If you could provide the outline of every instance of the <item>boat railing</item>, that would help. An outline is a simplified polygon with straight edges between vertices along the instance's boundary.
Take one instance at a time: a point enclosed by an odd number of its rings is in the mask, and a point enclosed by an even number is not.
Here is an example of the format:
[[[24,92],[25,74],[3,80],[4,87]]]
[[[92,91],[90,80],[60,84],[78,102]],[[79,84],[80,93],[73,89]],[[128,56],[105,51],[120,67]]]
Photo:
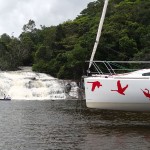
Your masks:
[[[135,71],[141,69],[150,68],[150,61],[92,61],[91,64],[92,63],[90,70],[87,70],[87,73],[89,74],[93,74],[104,75],[102,74],[114,75],[118,73],[127,73],[133,71]],[[90,62],[91,61],[85,61],[89,63],[90,63]],[[147,64],[149,65],[146,65]]]

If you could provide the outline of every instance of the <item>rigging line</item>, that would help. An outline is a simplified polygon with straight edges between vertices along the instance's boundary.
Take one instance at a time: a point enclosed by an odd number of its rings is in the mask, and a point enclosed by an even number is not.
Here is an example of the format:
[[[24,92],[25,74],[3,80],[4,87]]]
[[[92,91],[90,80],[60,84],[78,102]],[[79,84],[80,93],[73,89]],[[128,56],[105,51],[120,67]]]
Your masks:
[[[128,69],[128,68],[123,66],[116,63],[111,62],[109,63],[119,68],[124,69]]]
[[[105,64],[106,62],[109,67],[111,71],[112,70],[113,73],[116,74],[114,70],[110,64],[110,63],[106,61]]]
[[[96,63],[94,61],[93,64],[99,74],[103,74],[103,73]]]
[[[99,45],[99,40],[100,38],[103,25],[106,13],[107,5],[108,7],[108,1],[110,0],[105,0],[105,1],[102,13],[101,18],[99,24],[97,35],[96,40],[94,45],[93,50],[90,61],[88,70],[89,70],[93,62],[94,57],[97,49],[98,43]]]

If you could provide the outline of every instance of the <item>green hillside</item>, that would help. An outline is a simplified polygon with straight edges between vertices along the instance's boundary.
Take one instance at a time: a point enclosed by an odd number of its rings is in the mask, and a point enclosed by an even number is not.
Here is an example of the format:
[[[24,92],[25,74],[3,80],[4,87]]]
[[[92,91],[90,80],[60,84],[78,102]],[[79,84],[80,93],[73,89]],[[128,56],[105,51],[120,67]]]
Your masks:
[[[23,65],[31,65],[34,71],[47,73],[55,77],[63,79],[78,79],[84,74],[86,74],[86,70],[89,66],[84,62],[90,58],[95,40],[98,26],[103,6],[103,0],[97,0],[97,1],[89,3],[87,7],[73,20],[69,20],[57,26],[51,26],[49,27],[41,26],[41,29],[37,29],[34,20],[29,20],[28,24],[23,26],[23,31],[18,38],[12,37],[6,34],[1,35],[0,40],[0,70],[15,70],[18,66]],[[95,58],[97,60],[150,60],[150,0],[110,0],[106,17],[103,28],[102,34]]]

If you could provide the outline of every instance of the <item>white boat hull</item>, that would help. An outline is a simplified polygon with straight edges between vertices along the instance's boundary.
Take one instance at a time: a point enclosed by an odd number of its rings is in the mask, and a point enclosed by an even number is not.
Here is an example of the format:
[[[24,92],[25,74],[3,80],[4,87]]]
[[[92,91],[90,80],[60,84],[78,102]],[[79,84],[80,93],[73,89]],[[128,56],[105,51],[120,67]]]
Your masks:
[[[117,78],[111,77],[113,78],[95,77],[88,77],[84,79],[85,87],[85,93],[86,103],[87,107],[92,108],[107,109],[114,110],[118,110],[137,111],[150,111],[150,96],[149,92],[150,88],[150,82],[149,78],[140,78],[142,79],[136,78]]]

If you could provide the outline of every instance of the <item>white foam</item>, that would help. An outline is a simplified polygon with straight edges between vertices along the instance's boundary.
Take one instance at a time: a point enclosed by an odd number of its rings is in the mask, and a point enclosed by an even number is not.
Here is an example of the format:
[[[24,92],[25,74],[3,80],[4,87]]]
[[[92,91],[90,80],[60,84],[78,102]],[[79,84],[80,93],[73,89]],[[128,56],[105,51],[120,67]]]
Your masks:
[[[19,100],[49,100],[66,99],[66,95],[64,92],[64,90],[65,82],[63,82],[49,75],[43,73],[39,73],[33,72],[28,68],[26,70],[12,71],[4,72],[0,72],[0,98],[3,98],[4,94],[7,95],[9,95],[12,99]],[[75,89],[77,85],[74,82],[74,87]]]

